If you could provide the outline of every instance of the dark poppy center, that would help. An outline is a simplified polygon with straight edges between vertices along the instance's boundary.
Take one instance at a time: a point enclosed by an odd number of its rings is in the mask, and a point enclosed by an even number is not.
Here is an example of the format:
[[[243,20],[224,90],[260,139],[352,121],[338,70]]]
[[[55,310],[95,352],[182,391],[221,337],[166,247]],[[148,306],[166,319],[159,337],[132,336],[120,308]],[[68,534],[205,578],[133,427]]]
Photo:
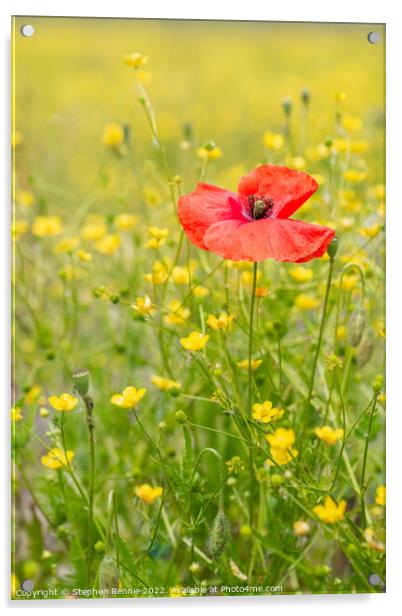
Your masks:
[[[268,218],[272,215],[274,206],[274,200],[270,197],[252,195],[247,198],[247,203],[249,210],[249,214],[252,219],[256,220],[264,218]]]

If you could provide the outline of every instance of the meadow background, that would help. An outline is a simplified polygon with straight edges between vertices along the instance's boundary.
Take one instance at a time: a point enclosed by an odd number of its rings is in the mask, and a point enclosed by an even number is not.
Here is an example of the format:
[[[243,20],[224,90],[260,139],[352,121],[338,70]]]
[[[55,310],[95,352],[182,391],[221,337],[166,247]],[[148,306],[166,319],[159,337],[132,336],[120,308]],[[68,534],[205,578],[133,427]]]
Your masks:
[[[14,507],[13,592],[28,578],[38,589],[140,587],[140,596],[191,594],[187,587],[248,584],[284,592],[382,592],[384,575],[384,455],[385,395],[380,377],[384,369],[384,27],[352,24],[301,24],[33,18],[16,18],[14,41],[14,331],[13,410]],[[178,195],[192,191],[199,179],[235,190],[239,177],[263,162],[282,164],[314,174],[321,188],[294,217],[328,225],[337,231],[339,243],[313,392],[309,393],[330,260],[326,258],[301,266],[266,261],[259,266],[256,330],[253,403],[268,401],[285,412],[277,421],[241,423],[239,418],[246,399],[248,323],[252,278],[250,264],[232,264],[191,247],[181,235],[174,208]],[[274,436],[278,426],[294,431],[297,457],[283,464],[266,464],[269,451],[264,432]],[[88,368],[95,429],[96,474],[92,476],[86,403],[73,390],[72,372]],[[128,386],[148,389],[134,413],[112,404],[110,398]],[[40,461],[50,448],[64,448],[75,453],[70,465],[50,469]],[[313,511],[328,496],[347,503],[346,514],[334,521]],[[180,341],[194,330],[210,336],[202,351],[186,352]],[[72,411],[55,411],[48,397],[66,392],[81,400]],[[139,90],[144,88],[156,117],[158,142],[152,136]],[[207,315],[225,312],[235,316],[230,326],[209,327]],[[325,424],[345,432],[331,444],[314,431]],[[122,56],[138,51],[149,59],[136,70],[125,65]],[[92,477],[94,519],[88,542],[88,511]],[[28,22],[36,28],[32,39],[20,36],[19,27]],[[139,487],[149,484],[164,491],[145,498]],[[373,29],[381,33],[381,43],[370,46],[366,34]],[[162,143],[171,174],[167,178],[158,143]],[[254,443],[254,467],[248,467],[249,437]],[[250,520],[250,495],[255,501],[255,518]],[[152,312],[138,300],[150,297]]]

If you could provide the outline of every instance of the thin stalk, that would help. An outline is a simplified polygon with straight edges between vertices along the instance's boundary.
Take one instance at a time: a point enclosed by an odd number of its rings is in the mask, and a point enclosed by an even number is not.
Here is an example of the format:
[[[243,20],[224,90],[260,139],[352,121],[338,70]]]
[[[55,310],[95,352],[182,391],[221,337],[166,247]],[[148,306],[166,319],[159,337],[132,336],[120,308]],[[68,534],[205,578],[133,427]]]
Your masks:
[[[361,510],[362,518],[362,527],[365,528],[366,524],[367,516],[365,500],[365,492],[366,488],[365,483],[365,479],[367,460],[369,444],[371,437],[371,432],[373,419],[377,401],[377,395],[374,395],[373,401],[370,412],[368,428],[365,440],[365,443],[363,457],[360,485]]]

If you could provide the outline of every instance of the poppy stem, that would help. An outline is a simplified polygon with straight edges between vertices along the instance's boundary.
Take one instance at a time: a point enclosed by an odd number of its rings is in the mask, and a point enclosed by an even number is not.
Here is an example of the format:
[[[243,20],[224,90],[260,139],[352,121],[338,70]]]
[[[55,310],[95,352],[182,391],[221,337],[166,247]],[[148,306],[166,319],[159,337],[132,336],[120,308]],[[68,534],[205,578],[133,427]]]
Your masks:
[[[248,359],[248,416],[251,421],[252,418],[252,363],[253,341],[254,312],[255,300],[255,295],[257,279],[257,273],[258,263],[254,261],[253,268],[253,276],[250,306],[249,325],[249,336]],[[249,447],[249,471],[250,475],[249,514],[249,523],[251,527],[253,526],[254,508],[254,481],[253,483],[254,469],[253,448],[251,444]]]
[[[306,405],[307,411],[309,411],[314,385],[317,366],[322,343],[324,329],[326,321],[327,312],[329,296],[332,280],[334,269],[334,258],[330,256],[330,264],[327,281],[322,312],[319,333],[314,358],[312,371],[310,379],[309,387]],[[305,422],[304,428],[308,427]]]

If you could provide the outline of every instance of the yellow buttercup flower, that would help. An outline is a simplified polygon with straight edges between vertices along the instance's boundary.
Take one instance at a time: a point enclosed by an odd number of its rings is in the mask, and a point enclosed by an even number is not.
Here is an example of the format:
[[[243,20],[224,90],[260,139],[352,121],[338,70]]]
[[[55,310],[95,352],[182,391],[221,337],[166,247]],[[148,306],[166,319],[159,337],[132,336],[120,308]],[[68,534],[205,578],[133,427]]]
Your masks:
[[[368,151],[368,150],[370,146],[369,142],[366,140],[356,140],[351,142],[350,147],[352,153],[358,154],[362,154]]]
[[[23,420],[24,418],[21,412],[21,411],[20,407],[16,406],[18,407],[13,407],[11,410],[11,421],[14,422],[19,422]]]
[[[206,322],[208,326],[215,330],[224,330],[229,329],[231,325],[234,318],[234,315],[225,312],[221,312],[218,317],[210,313]]]
[[[384,184],[377,184],[371,188],[370,192],[374,197],[380,201],[384,201],[386,194],[386,188]]]
[[[377,487],[375,497],[375,501],[377,505],[386,507],[386,487],[385,485],[381,485]]]
[[[318,438],[323,441],[329,445],[333,445],[339,440],[343,438],[344,432],[342,428],[335,429],[330,426],[325,425],[325,426],[315,428],[315,433]]]
[[[244,369],[248,369],[249,367],[249,359],[245,359],[237,362],[236,363],[237,366]],[[253,371],[257,370],[262,363],[261,359],[256,360],[252,359],[251,362],[251,370]]]
[[[163,488],[159,486],[153,487],[148,484],[142,484],[139,486],[135,487],[135,493],[144,503],[149,504],[153,503],[157,499],[161,497],[163,493]]]
[[[367,178],[367,173],[363,171],[360,171],[351,169],[343,172],[343,176],[345,180],[353,184],[359,183],[363,181]]]
[[[284,144],[284,136],[279,133],[273,133],[269,131],[266,131],[263,136],[263,142],[266,148],[273,150],[278,150],[282,148]]]
[[[331,496],[326,496],[324,501],[324,505],[318,505],[313,508],[313,511],[322,522],[330,524],[333,524],[344,519],[344,515],[346,507],[346,500],[341,500],[338,506],[334,501]]]
[[[126,409],[131,408],[135,408],[144,396],[146,392],[146,388],[137,389],[136,387],[132,386],[127,386],[121,394],[114,394],[110,400],[113,405]]]
[[[190,269],[186,266],[176,266],[172,268],[171,277],[174,283],[180,285],[189,285],[191,278],[191,274],[194,268],[190,266]]]
[[[371,239],[377,236],[381,230],[382,228],[382,224],[378,222],[375,223],[368,227],[362,228],[359,232],[363,237],[367,239]]]
[[[148,230],[148,234],[153,238],[157,240],[161,240],[166,239],[166,238],[169,234],[169,229],[165,228],[160,228],[155,226],[151,226]]]
[[[95,249],[101,254],[109,256],[113,255],[119,247],[121,243],[121,239],[119,235],[113,234],[106,234],[102,239],[98,240],[95,244]]]
[[[252,286],[251,285],[253,284],[253,280],[254,276],[253,277],[253,272],[247,270],[242,272],[241,277],[242,280],[244,284]],[[261,272],[257,272],[256,280],[259,281],[261,278]]]
[[[55,236],[61,234],[63,227],[60,217],[56,216],[37,216],[34,221],[32,225],[32,234],[40,238],[50,236]]]
[[[295,281],[300,282],[308,282],[312,280],[313,278],[313,271],[312,269],[300,266],[297,266],[296,268],[290,269],[289,274]]]
[[[363,126],[362,119],[358,116],[348,114],[344,114],[342,117],[341,123],[344,129],[348,132],[357,132],[362,130]]]
[[[140,53],[138,52],[134,52],[129,54],[125,54],[123,57],[123,63],[132,68],[137,69],[141,67],[147,62],[148,58],[148,56],[144,56]]]
[[[61,240],[54,246],[53,251],[56,254],[69,253],[79,246],[80,242],[80,238],[76,237],[68,237]]]
[[[124,142],[125,136],[123,127],[117,123],[111,123],[106,125],[103,131],[101,139],[103,144],[111,148],[116,148]]]
[[[336,334],[336,339],[340,341],[345,339],[347,335],[347,329],[345,325],[340,325],[337,327]]]
[[[263,403],[254,403],[253,408],[252,417],[257,421],[263,423],[268,423],[276,420],[282,417],[284,413],[283,409],[273,407],[272,402],[268,401],[264,401]]]
[[[147,274],[143,274],[143,278],[148,282],[154,285],[158,285],[162,284],[167,281],[168,275],[166,265],[159,261],[156,261],[153,266],[151,273]]]
[[[316,298],[310,295],[306,294],[301,294],[296,297],[294,302],[296,307],[302,310],[313,310],[319,307],[320,301]]]
[[[168,391],[173,389],[177,389],[176,390],[181,388],[181,384],[169,378],[161,377],[162,376],[153,375],[151,378],[151,383],[155,385],[158,388],[163,391]]]
[[[192,331],[188,337],[181,338],[180,343],[183,348],[188,351],[199,351],[203,349],[208,342],[209,336],[197,331]]]
[[[192,291],[192,295],[197,298],[202,298],[208,295],[209,294],[209,290],[205,287],[201,285],[197,285]]]
[[[293,460],[298,455],[298,451],[294,448],[286,449],[271,447],[270,449],[270,453],[272,460],[268,459],[268,464],[273,467],[275,464],[279,465],[283,465],[287,464]]]
[[[285,451],[291,449],[291,448],[295,442],[296,437],[295,433],[293,429],[277,428],[273,434],[267,434],[265,438],[269,444],[273,449]]]
[[[26,404],[30,404],[36,400],[36,399],[40,394],[43,388],[39,385],[34,385],[25,393],[24,400]]]
[[[14,238],[17,238],[21,236],[26,234],[29,230],[29,225],[28,221],[24,220],[17,220],[19,221],[14,221],[11,227],[11,233]]]
[[[64,453],[64,451],[57,447],[52,449],[45,455],[41,456],[41,464],[50,469],[58,469],[66,466],[70,463],[74,456],[74,452],[69,450]]]
[[[336,368],[341,368],[343,364],[343,360],[339,357],[333,353],[326,355],[324,362],[327,369],[327,370],[331,371],[335,369]]]
[[[260,287],[256,287],[255,293],[255,297],[260,298],[264,298],[268,296],[269,296],[270,292],[268,288],[269,287],[262,286]]]
[[[144,316],[149,314],[153,312],[154,310],[152,302],[149,296],[145,295],[144,297],[137,297],[135,302],[132,306],[133,309],[141,315]]]
[[[76,251],[76,255],[80,261],[85,262],[90,262],[92,259],[92,255],[88,252],[82,249]]]
[[[203,159],[214,160],[221,158],[223,155],[222,149],[216,146],[215,146],[211,148],[202,146],[204,147],[197,148],[197,155],[201,158]]]
[[[163,319],[165,323],[172,325],[182,325],[189,318],[190,314],[190,310],[187,308],[182,306],[182,301],[175,299],[169,302],[168,306],[169,314],[165,315]]]
[[[78,402],[77,398],[67,393],[64,393],[59,396],[54,395],[49,397],[48,400],[50,404],[55,410],[60,411],[71,411],[77,406]]]
[[[164,244],[165,240],[163,239],[150,238],[145,244],[145,248],[157,250],[158,249]]]
[[[137,225],[138,221],[138,217],[132,214],[128,213],[122,213],[114,217],[114,225],[119,229],[125,231],[129,231],[133,229]]]
[[[108,230],[107,225],[103,222],[95,222],[84,225],[81,231],[81,237],[86,241],[96,241],[102,239],[106,235]]]
[[[30,191],[22,189],[19,189],[15,191],[15,201],[17,204],[22,205],[28,207],[32,206],[35,202],[35,198],[34,194]]]

